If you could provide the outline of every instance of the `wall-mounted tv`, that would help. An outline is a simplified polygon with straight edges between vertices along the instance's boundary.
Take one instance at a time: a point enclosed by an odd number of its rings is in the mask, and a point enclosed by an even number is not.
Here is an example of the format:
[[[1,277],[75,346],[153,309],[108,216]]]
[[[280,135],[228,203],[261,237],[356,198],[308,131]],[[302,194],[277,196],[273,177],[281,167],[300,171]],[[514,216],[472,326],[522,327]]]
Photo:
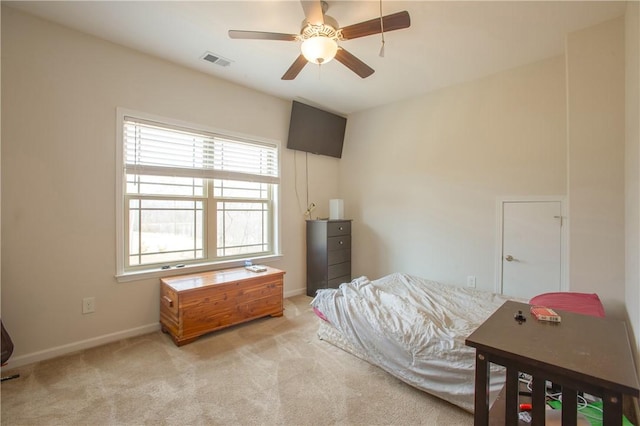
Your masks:
[[[347,118],[301,103],[297,101],[293,101],[292,106],[288,138],[287,148],[316,154],[334,157],[341,158]]]

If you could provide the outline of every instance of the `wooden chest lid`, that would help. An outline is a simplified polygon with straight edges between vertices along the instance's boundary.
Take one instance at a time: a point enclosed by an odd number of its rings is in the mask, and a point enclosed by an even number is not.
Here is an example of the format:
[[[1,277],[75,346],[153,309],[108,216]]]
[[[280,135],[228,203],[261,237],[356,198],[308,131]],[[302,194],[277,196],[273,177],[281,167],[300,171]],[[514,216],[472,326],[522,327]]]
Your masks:
[[[262,272],[254,272],[246,270],[244,267],[203,272],[185,275],[162,278],[161,282],[179,292],[210,286],[229,284],[254,278],[265,277],[271,275],[284,275],[284,271],[272,267],[266,266],[266,271]]]

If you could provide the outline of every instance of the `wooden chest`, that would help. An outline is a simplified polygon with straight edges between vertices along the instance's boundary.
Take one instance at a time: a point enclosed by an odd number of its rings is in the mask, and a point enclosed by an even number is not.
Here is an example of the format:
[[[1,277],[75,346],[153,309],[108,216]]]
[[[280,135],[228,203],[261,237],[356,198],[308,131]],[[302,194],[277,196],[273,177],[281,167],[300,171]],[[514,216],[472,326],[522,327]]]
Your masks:
[[[253,272],[240,268],[222,270],[170,277],[161,279],[160,306],[160,321],[163,332],[169,333],[176,345],[180,346],[192,342],[200,336],[207,333],[264,316],[283,316],[283,277],[285,272],[268,266],[265,272]]]

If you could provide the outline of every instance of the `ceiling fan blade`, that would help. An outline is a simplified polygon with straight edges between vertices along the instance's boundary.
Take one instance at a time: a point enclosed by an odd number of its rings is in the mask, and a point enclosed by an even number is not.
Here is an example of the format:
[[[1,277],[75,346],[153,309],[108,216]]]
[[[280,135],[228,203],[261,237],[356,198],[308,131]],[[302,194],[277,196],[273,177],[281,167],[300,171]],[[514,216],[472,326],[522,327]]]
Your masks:
[[[228,33],[229,37],[233,39],[248,39],[267,40],[290,41],[295,41],[297,36],[293,34],[289,34],[266,32],[253,31],[235,30],[229,30]]]
[[[324,22],[324,14],[322,4],[320,0],[300,0],[307,22],[313,25],[322,25]]]
[[[375,72],[372,68],[350,53],[342,48],[339,48],[336,54],[335,59],[340,62],[355,73],[362,78],[366,78]]]
[[[341,29],[342,36],[346,40],[367,36],[384,32],[407,28],[410,26],[410,17],[408,11],[403,11],[382,17],[382,26],[380,18],[376,18],[359,23],[347,26]]]
[[[308,62],[306,58],[301,54],[293,63],[290,67],[281,78],[283,80],[292,80],[296,78],[296,77]]]

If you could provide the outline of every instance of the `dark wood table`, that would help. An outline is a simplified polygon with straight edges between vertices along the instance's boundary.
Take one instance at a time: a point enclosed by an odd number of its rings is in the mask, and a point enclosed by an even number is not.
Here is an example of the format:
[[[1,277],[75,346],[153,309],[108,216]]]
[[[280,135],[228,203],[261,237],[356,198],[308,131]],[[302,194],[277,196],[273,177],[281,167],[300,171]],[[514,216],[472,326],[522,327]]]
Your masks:
[[[489,363],[495,363],[506,367],[504,425],[518,425],[518,373],[523,372],[532,375],[532,425],[545,425],[545,404],[546,380],[562,386],[562,424],[572,426],[577,423],[577,392],[581,391],[603,398],[603,422],[605,426],[622,424],[622,403],[623,395],[639,396],[639,384],[625,323],[617,320],[589,316],[563,311],[558,311],[562,318],[560,324],[536,320],[529,313],[530,305],[511,301],[507,301],[466,339],[466,345],[476,348],[475,397],[474,425],[479,426],[489,425]],[[521,323],[513,319],[520,310],[527,320]]]

